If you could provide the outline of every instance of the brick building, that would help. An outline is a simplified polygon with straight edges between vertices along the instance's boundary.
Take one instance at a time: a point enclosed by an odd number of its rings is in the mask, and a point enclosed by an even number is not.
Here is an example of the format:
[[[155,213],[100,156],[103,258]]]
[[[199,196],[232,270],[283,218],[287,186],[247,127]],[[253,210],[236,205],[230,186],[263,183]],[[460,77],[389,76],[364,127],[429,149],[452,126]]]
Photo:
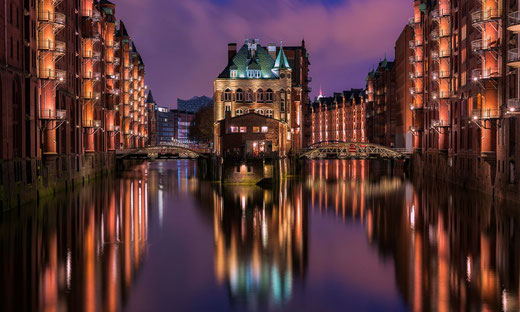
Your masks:
[[[0,79],[1,112],[0,117],[0,148],[2,183],[6,191],[16,182],[17,188],[0,195],[1,199],[12,196],[27,187],[35,189],[33,181],[42,181],[47,185],[59,178],[63,180],[82,174],[98,165],[107,165],[107,152],[123,147],[143,146],[147,136],[147,118],[144,103],[144,63],[133,45],[122,22],[118,29],[115,17],[115,5],[106,0],[98,1],[89,0],[73,1],[37,0],[29,1],[15,0],[5,1],[1,24]]]
[[[352,89],[349,91],[344,91],[341,93],[336,93],[331,97],[327,97],[319,96],[313,105],[311,106],[309,115],[311,132],[309,144],[310,145],[328,141],[355,142],[367,142],[366,105],[366,98],[365,91],[361,89]]]
[[[231,118],[250,113],[254,113],[268,117],[286,125],[287,132],[279,138],[280,142],[273,142],[273,146],[284,146],[283,154],[301,149],[303,142],[303,135],[301,128],[304,113],[302,99],[308,97],[308,56],[303,41],[301,47],[288,48],[295,63],[299,63],[295,72],[291,66],[285,53],[285,48],[270,44],[266,49],[260,45],[258,40],[246,40],[243,46],[237,52],[235,44],[228,44],[228,64],[214,82],[215,141],[215,151],[219,153],[228,148],[219,145],[228,140],[221,140],[220,136],[227,134],[229,129],[225,130],[218,128],[225,124],[220,122],[229,113]]]
[[[415,158],[417,164],[427,172],[461,183],[499,193],[517,194],[520,189],[518,184],[520,153],[520,145],[515,143],[520,135],[518,123],[519,104],[518,70],[519,66],[518,39],[520,20],[518,1],[510,0],[477,1],[473,0],[441,0],[433,2],[416,0],[413,4],[415,13],[409,24],[414,28],[414,37],[410,44],[414,57],[413,122]]]

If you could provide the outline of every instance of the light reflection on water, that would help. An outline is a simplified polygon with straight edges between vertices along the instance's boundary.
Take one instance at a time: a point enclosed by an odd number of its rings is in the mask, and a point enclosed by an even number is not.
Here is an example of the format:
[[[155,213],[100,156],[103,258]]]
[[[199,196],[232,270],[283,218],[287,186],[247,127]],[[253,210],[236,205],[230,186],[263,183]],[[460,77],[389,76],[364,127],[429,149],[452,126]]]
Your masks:
[[[244,310],[256,311],[275,310],[307,311],[326,310],[446,311],[461,310],[516,311],[519,307],[519,213],[514,206],[498,206],[479,195],[437,183],[418,181],[411,183],[384,163],[340,160],[308,162],[304,179],[284,182],[273,191],[250,186],[220,186],[198,181],[194,164],[188,161],[153,163],[140,166],[116,179],[107,179],[34,207],[2,213],[0,221],[0,311],[73,311]]]

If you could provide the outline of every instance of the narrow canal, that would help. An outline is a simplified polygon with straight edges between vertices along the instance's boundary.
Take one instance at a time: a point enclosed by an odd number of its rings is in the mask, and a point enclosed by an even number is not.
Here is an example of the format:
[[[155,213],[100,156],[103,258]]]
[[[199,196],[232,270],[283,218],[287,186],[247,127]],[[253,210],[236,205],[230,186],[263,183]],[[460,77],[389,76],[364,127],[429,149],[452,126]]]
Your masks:
[[[139,166],[117,178],[103,180],[51,201],[0,214],[0,311],[274,311],[514,311],[519,309],[520,229],[520,212],[516,205],[498,206],[482,196],[439,183],[411,182],[398,175],[391,175],[383,164],[374,161],[309,161],[304,179],[285,182],[273,191],[249,186],[222,187],[198,181],[196,165],[190,161],[155,162]]]

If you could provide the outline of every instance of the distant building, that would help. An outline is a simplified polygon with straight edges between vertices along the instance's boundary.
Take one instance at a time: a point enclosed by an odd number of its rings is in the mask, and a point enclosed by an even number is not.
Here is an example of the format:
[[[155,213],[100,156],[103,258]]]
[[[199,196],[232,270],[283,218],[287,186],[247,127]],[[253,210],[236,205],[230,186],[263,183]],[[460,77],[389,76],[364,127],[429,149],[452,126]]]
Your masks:
[[[174,121],[174,137],[177,142],[182,143],[189,143],[189,129],[192,121],[193,121],[195,113],[188,111],[183,111],[178,109],[176,110],[172,110]]]
[[[310,138],[309,145],[329,141],[356,142],[367,142],[366,115],[366,100],[365,91],[361,89],[352,89],[349,91],[344,91],[340,93],[336,93],[331,97],[324,97],[320,90],[320,95],[311,106],[309,115],[310,117]]]
[[[151,90],[150,90],[147,97],[146,104],[147,111],[148,117],[148,135],[149,139],[147,143],[148,146],[153,146],[157,144],[157,112],[156,107],[157,105],[153,97]]]
[[[177,99],[177,109],[180,111],[184,111],[194,113],[198,112],[200,110],[205,107],[212,106],[213,104],[213,99],[206,96],[202,96],[200,97],[196,96],[188,100]]]
[[[167,108],[156,106],[157,126],[157,145],[170,145],[174,143],[175,137],[175,123],[176,119],[173,111]]]

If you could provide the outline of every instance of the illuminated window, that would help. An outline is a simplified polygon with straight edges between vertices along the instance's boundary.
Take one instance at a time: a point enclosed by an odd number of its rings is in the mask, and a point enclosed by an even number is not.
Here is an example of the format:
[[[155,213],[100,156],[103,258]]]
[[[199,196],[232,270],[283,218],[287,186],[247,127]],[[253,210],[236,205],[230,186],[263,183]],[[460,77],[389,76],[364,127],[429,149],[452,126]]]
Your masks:
[[[236,109],[236,115],[243,115],[243,110],[241,109]]]
[[[263,102],[264,100],[264,96],[262,88],[261,90],[260,88],[257,92],[257,101],[259,102]]]
[[[253,126],[253,133],[260,133],[260,127],[255,126],[254,128]]]
[[[224,93],[224,101],[229,101],[227,102],[231,101],[231,93],[230,89],[226,89]]]
[[[267,111],[266,109],[266,116],[272,118],[273,118],[273,111],[272,109],[268,109]]]
[[[230,128],[230,132],[233,133],[238,133],[239,129],[238,127],[233,126],[231,127]]]
[[[238,70],[231,70],[230,74],[231,78],[237,78],[238,74]]]
[[[236,95],[236,101],[239,102],[243,102],[244,98],[244,97],[242,89],[238,89]]]
[[[255,113],[257,113],[261,115],[265,115],[263,114],[265,113],[263,109],[259,109],[255,111],[257,112]]]
[[[269,102],[273,102],[273,91],[270,89],[268,89],[266,93],[266,101]]]
[[[247,127],[243,126],[244,127],[240,127],[240,133],[246,133],[247,131]]]
[[[266,126],[262,126],[261,130],[263,134],[264,133],[267,133],[268,131],[268,127]]]

